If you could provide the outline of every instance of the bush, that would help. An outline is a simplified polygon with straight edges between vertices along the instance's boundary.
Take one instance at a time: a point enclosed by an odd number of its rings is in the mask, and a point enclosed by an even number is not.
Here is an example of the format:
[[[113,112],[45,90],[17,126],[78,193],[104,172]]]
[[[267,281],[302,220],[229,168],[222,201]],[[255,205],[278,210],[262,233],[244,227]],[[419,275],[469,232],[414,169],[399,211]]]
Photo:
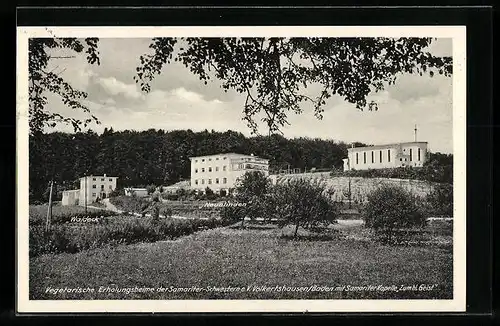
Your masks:
[[[432,162],[431,163],[427,163],[422,167],[405,167],[389,168],[375,169],[359,170],[337,171],[333,171],[329,174],[334,177],[339,176],[345,176],[369,178],[389,178],[406,179],[427,181],[441,183],[446,183],[453,184],[453,165],[438,165]]]
[[[44,226],[30,226],[29,237],[29,247],[30,257],[34,257],[42,254],[67,252],[68,253],[75,253],[83,250],[99,248],[106,245],[127,244],[142,242],[152,242],[163,240],[174,239],[198,231],[227,225],[227,222],[220,220],[213,219],[203,220],[198,219],[188,220],[165,219],[155,220],[148,218],[139,219],[134,217],[120,216],[119,218],[109,219],[107,223],[99,224],[69,224],[53,225],[47,232]]]
[[[427,211],[428,216],[434,216],[432,217],[440,216],[453,217],[453,186],[449,184],[441,184],[434,187],[434,188],[426,197],[427,208],[428,212]]]
[[[155,192],[156,188],[157,187],[153,184],[151,184],[146,187],[147,192],[149,195]]]
[[[417,204],[417,198],[402,187],[385,185],[369,194],[364,213],[365,225],[375,231],[376,235],[381,236],[381,239],[386,242],[393,242],[395,236],[397,237],[402,234],[401,231],[408,231],[413,228],[423,228],[426,224],[426,218],[421,209]]]
[[[111,197],[110,202],[118,208],[126,212],[133,212],[140,213],[149,206],[149,202],[143,198],[132,196],[119,196],[117,197]]]
[[[205,198],[208,200],[212,200],[216,198],[216,196],[212,189],[208,187],[206,187],[205,190]]]
[[[108,197],[116,197],[125,195],[124,190],[125,189],[120,188],[116,188],[110,192]]]

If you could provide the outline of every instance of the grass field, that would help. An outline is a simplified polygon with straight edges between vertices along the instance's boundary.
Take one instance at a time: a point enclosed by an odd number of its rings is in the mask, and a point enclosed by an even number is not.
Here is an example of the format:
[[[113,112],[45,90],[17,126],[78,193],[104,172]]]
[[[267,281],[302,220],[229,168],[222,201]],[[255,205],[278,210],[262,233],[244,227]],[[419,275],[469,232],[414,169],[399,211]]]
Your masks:
[[[87,210],[82,206],[71,206],[54,205],[52,208],[52,218],[51,223],[63,223],[69,221],[73,217],[94,217],[109,216],[116,215],[115,213],[105,210],[97,209],[88,207]],[[45,224],[47,216],[48,204],[42,205],[29,205],[29,217],[30,225],[34,225]]]
[[[49,254],[30,259],[30,299],[302,299],[408,299],[412,298],[431,299],[452,299],[452,266],[451,223],[433,222],[429,227],[429,239],[439,240],[426,245],[404,246],[389,246],[371,241],[369,232],[360,224],[348,222],[336,224],[329,237],[310,241],[286,239],[282,236],[292,233],[292,228],[281,229],[263,225],[241,230],[236,228],[226,227],[199,232],[176,240],[137,244],[83,251],[75,254]],[[335,290],[302,292],[269,290],[263,291],[253,291],[254,287],[268,286],[309,287],[314,285],[334,288],[344,286]],[[62,293],[52,294],[50,289],[66,288],[92,288],[94,293]],[[151,288],[153,292],[98,292],[100,287],[114,289]],[[174,292],[169,289],[183,288],[195,286],[206,289],[200,292]],[[226,287],[242,287],[248,291],[229,291]],[[299,236],[311,236],[305,231],[300,229]],[[375,288],[353,288],[353,286],[374,286]],[[168,290],[156,292],[160,288]]]

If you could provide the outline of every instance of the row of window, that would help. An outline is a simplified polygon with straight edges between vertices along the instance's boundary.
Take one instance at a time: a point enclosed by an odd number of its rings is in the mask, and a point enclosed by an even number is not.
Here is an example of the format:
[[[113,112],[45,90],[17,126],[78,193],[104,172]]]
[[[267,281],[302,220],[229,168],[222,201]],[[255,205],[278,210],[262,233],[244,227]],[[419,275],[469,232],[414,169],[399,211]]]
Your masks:
[[[204,159],[201,159],[201,162],[205,162],[206,159],[202,158]],[[198,163],[199,159],[195,159],[195,163]],[[208,158],[208,161],[212,161],[212,158]],[[221,158],[224,160],[225,160],[228,158],[226,157]],[[215,160],[219,160],[219,157],[216,157]]]
[[[97,185],[93,184],[95,185],[92,185],[92,188],[95,189],[97,188]],[[105,186],[106,185],[101,185],[100,189],[101,188],[103,190]],[[112,190],[112,185],[109,185],[109,189]]]
[[[225,164],[222,168],[222,171],[226,171],[227,166],[226,168]],[[216,173],[217,172],[219,171],[219,167],[217,165],[215,168]],[[208,172],[212,172],[212,167],[208,167]],[[201,172],[205,172],[205,168],[201,168]],[[198,173],[198,168],[196,168],[195,171],[195,173]]]
[[[205,184],[205,179],[201,179],[200,181],[198,179],[195,179],[195,184],[198,185],[201,181],[201,184]],[[223,184],[227,184],[227,178],[223,178],[222,181]],[[219,184],[220,182],[219,183],[219,178],[216,178],[215,180],[215,184]],[[212,184],[212,179],[209,179],[207,180],[208,184]]]
[[[111,182],[114,180],[111,178],[109,178],[109,181]],[[101,178],[101,181],[105,181],[105,178]],[[93,178],[93,181],[97,181],[96,178]]]
[[[389,148],[387,151],[387,162],[391,162],[391,151]],[[375,151],[371,151],[371,163],[375,163]],[[367,164],[367,153],[363,151],[363,164]],[[379,152],[379,162],[382,163],[383,161],[383,152],[381,149]],[[413,159],[413,152],[411,148],[409,150],[409,160],[412,161]],[[417,157],[418,155],[417,161],[421,161],[421,151],[419,147],[418,150]],[[356,164],[359,164],[359,153],[356,153]]]

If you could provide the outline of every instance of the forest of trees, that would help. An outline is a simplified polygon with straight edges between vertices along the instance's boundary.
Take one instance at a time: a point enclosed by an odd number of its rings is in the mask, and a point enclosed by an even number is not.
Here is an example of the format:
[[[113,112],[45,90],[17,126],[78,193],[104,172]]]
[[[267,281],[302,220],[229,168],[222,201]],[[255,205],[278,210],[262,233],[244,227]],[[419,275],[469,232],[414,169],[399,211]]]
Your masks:
[[[270,160],[270,169],[275,170],[289,167],[304,169],[330,169],[342,167],[342,160],[347,154],[348,144],[331,140],[304,138],[288,139],[279,135],[246,137],[241,133],[233,131],[220,132],[210,131],[194,132],[190,130],[165,131],[152,129],[145,131],[122,131],[116,132],[111,129],[105,129],[101,135],[91,131],[73,134],[57,132],[45,134],[37,134],[30,136],[29,162],[30,202],[45,201],[48,196],[47,189],[50,180],[54,179],[59,195],[62,190],[79,188],[78,178],[89,174],[117,176],[119,187],[136,186],[144,186],[149,184],[168,185],[190,177],[190,162],[189,157],[216,153],[231,152],[261,156]]]

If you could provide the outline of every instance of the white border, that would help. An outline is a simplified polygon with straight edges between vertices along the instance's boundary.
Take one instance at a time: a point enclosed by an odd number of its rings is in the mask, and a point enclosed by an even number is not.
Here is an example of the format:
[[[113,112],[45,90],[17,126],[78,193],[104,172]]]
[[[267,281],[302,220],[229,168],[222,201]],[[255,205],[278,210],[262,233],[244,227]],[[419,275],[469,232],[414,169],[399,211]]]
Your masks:
[[[236,27],[225,26],[217,27],[134,27],[18,27],[17,32],[17,229],[17,311],[21,313],[54,312],[69,313],[90,312],[306,312],[461,312],[466,310],[465,294],[466,283],[466,129],[466,26],[368,26],[358,27],[346,26],[290,27],[286,26]],[[169,36],[228,37],[232,36],[331,37],[436,37],[453,39],[453,134],[454,180],[453,283],[453,300],[84,300],[80,301],[66,300],[29,300],[29,273],[28,182],[28,133],[29,129],[28,116],[28,37],[62,37],[137,38],[148,37]]]

